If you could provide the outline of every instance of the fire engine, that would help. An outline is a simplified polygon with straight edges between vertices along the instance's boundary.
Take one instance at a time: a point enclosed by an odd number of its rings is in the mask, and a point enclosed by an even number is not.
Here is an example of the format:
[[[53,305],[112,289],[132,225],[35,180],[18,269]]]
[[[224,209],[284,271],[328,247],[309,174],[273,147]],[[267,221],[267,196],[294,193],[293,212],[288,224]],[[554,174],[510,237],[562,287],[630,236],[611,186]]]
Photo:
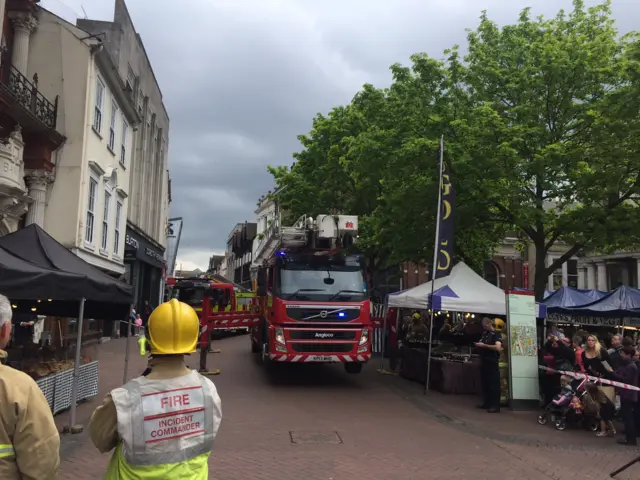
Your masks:
[[[347,215],[319,215],[315,219],[304,215],[292,227],[281,227],[279,219],[274,219],[254,250],[252,271],[262,318],[250,331],[251,351],[259,354],[266,365],[281,362],[343,363],[347,372],[357,374],[371,357],[371,328],[370,305],[364,271],[363,259],[358,255],[348,254],[346,250],[356,242],[358,231],[358,217]]]
[[[247,329],[261,319],[253,302],[254,294],[248,293],[236,292],[236,286],[231,283],[221,283],[205,277],[197,278],[169,278],[167,282],[169,298],[175,298],[191,306],[198,313],[200,320],[200,338],[199,342],[200,354],[200,372],[207,372],[207,355],[211,350],[211,334],[216,331],[235,331]]]

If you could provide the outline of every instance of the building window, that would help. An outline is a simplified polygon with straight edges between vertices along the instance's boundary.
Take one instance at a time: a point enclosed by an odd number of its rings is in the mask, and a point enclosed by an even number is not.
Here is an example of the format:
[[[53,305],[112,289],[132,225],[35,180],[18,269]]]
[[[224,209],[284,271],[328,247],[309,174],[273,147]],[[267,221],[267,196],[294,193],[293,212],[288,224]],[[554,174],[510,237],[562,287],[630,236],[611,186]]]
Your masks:
[[[556,290],[563,286],[563,276],[562,267],[558,267],[551,275],[552,279],[551,286],[550,290]]]
[[[117,114],[119,109],[115,101],[112,101],[111,108],[111,114],[109,134],[108,146],[111,151],[114,152],[115,146],[115,141],[116,133],[115,135],[116,122]]]
[[[121,141],[120,158],[120,162],[124,167],[126,164],[126,157],[128,128],[128,125],[123,116],[122,123],[122,136]]]
[[[94,111],[94,116],[93,127],[96,132],[100,133],[102,124],[102,116],[104,104],[105,85],[102,80],[98,77],[96,84],[96,91]]]
[[[567,260],[567,279],[568,287],[574,288],[578,288],[578,261],[574,259]]]
[[[104,206],[102,226],[102,234],[101,249],[107,252],[108,244],[109,215],[111,195],[108,191],[105,191],[104,202]]]
[[[494,262],[490,260],[485,261],[483,271],[483,278],[488,282],[496,286],[500,286],[499,280],[500,278],[498,268]]]
[[[88,199],[86,220],[85,231],[85,241],[89,243],[89,244],[93,244],[94,234],[95,214],[96,198],[98,183],[94,178],[90,178],[89,182]]]
[[[135,79],[136,77],[134,72],[130,65],[128,65],[128,71],[127,76],[126,85],[132,92],[134,89],[135,83]]]
[[[114,245],[113,250],[114,254],[119,255],[120,230],[121,219],[122,209],[122,203],[117,202],[116,206],[114,238]]]

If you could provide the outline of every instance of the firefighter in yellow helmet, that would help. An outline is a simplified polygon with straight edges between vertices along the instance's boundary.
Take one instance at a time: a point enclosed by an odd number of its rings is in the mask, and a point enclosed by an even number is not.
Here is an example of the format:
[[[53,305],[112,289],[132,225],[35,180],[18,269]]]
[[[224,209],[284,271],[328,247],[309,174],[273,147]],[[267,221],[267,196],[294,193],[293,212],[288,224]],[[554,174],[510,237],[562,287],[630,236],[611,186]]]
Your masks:
[[[221,422],[221,402],[214,383],[197,372],[187,368],[183,356],[196,352],[199,334],[199,318],[191,306],[173,299],[156,307],[147,321],[152,368],[148,375],[136,378],[109,393],[102,404],[93,413],[89,427],[90,436],[97,449],[104,453],[115,449],[104,480],[143,480],[170,479],[203,480],[208,479],[208,459]]]

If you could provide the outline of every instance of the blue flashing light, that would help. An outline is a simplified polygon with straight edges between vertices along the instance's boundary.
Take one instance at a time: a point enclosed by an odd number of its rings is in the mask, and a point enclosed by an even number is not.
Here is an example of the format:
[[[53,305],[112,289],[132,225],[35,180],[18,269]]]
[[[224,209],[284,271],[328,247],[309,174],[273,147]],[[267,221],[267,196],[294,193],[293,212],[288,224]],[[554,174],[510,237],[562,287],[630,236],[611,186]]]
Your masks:
[[[338,315],[338,317],[342,318],[346,316],[346,313],[344,312],[339,312]]]
[[[277,253],[276,251],[276,255],[281,256],[285,256],[286,254],[286,252],[282,251],[278,251]]]

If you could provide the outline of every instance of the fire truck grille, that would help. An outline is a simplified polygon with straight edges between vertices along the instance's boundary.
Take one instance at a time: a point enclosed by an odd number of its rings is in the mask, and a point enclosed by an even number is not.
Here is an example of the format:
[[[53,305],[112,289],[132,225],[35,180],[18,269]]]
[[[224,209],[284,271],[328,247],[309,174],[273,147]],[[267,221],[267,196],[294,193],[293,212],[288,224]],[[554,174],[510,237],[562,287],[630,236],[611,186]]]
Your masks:
[[[328,309],[308,308],[297,308],[287,307],[286,312],[289,318],[299,321],[324,322],[348,322],[359,318],[361,311],[360,309],[344,309],[342,310],[338,307]]]
[[[299,330],[289,330],[290,339],[295,340],[355,340],[357,331],[353,330],[331,331]]]
[[[294,344],[290,344],[293,350],[298,353],[345,353],[350,352],[353,348],[353,344],[341,344],[321,343],[317,344],[313,343],[298,343]]]

